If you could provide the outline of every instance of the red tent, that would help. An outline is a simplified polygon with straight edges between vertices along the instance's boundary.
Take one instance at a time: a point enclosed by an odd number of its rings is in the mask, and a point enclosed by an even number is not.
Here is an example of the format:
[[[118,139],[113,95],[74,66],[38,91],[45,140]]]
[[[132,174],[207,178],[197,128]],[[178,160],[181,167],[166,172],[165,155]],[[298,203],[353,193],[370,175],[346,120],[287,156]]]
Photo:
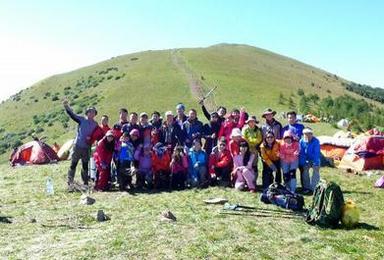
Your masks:
[[[348,149],[343,158],[338,168],[353,169],[357,171],[369,170],[374,169],[383,169],[384,167],[383,161],[384,149],[384,136],[366,136],[356,140],[354,144]]]
[[[59,159],[57,155],[53,149],[48,145],[41,141],[31,141],[21,146],[14,151],[11,156],[10,161],[12,166],[18,165],[35,164],[44,164],[58,161]]]

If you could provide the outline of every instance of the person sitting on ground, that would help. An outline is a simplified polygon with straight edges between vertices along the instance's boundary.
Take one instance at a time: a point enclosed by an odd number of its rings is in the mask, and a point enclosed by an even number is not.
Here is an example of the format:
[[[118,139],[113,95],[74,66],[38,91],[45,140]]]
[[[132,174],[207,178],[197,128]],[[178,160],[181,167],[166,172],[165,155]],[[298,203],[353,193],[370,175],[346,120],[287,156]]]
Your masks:
[[[220,130],[221,125],[218,120],[218,116],[217,112],[213,112],[210,117],[210,121],[209,124],[205,124],[203,127],[203,138],[205,139],[204,148],[207,154],[211,154],[212,149],[217,143],[218,138],[218,134]]]
[[[303,131],[303,136],[300,141],[300,145],[299,164],[303,169],[302,177],[303,183],[303,194],[309,194],[313,192],[320,179],[320,175],[319,171],[320,167],[320,144],[318,139],[313,136],[313,132],[311,128],[306,127]],[[311,167],[313,171],[312,176],[310,179],[309,173]]]
[[[263,189],[269,188],[267,187],[274,182],[281,183],[281,177],[280,159],[279,155],[280,145],[278,141],[276,141],[275,137],[273,132],[267,132],[264,140],[260,147],[263,166],[262,175],[262,183]],[[273,173],[276,173],[274,178]]]
[[[112,130],[109,130],[105,135],[98,143],[96,150],[93,156],[96,165],[98,176],[95,187],[95,190],[102,191],[108,190],[110,186],[108,183],[110,178],[111,166],[112,157],[114,152],[115,145],[114,134]]]
[[[132,178],[134,155],[135,150],[132,143],[130,142],[129,133],[124,132],[119,141],[116,147],[117,153],[117,179],[119,186],[120,191],[124,191],[132,188]]]
[[[223,136],[218,142],[218,146],[214,147],[209,157],[209,172],[211,179],[211,184],[214,185],[217,183],[221,186],[227,187],[231,185],[230,178],[231,172],[233,168],[232,156],[231,156],[230,152],[226,147],[226,140]]]
[[[245,140],[242,138],[242,134],[240,129],[238,128],[233,128],[232,131],[231,136],[231,140],[229,144],[229,150],[232,157],[232,158],[240,153],[240,143]]]
[[[174,147],[178,144],[183,146],[184,141],[184,137],[181,129],[179,125],[174,121],[174,117],[172,111],[167,111],[165,114],[165,122],[164,122],[162,127],[159,132],[159,138],[160,142],[164,144],[165,146],[170,147],[169,151],[173,151]]]
[[[156,189],[169,189],[170,185],[170,167],[171,157],[167,148],[162,143],[158,143],[153,147],[152,160],[152,171],[153,175],[154,187]]]
[[[295,111],[291,111],[286,114],[287,115],[288,123],[287,125],[283,127],[282,132],[284,133],[289,130],[293,135],[295,140],[298,141],[302,138],[303,133],[302,132],[304,128],[304,125],[297,123],[297,115]]]
[[[277,121],[274,117],[276,115],[276,111],[273,111],[270,107],[263,112],[262,117],[265,118],[265,122],[261,127],[263,135],[263,138],[265,138],[267,133],[269,132],[273,132],[274,136],[277,140],[280,140],[282,137],[282,127],[281,123]]]
[[[199,137],[200,138],[202,134],[203,130],[203,126],[202,122],[198,120],[197,115],[197,113],[195,109],[190,109],[188,118],[183,124],[183,130],[185,138],[185,144],[189,149],[192,145],[192,140]]]
[[[145,145],[147,145],[151,144],[151,139],[152,127],[153,126],[148,123],[148,115],[144,112],[140,114],[139,128],[141,141],[145,147]]]
[[[188,182],[191,187],[207,187],[209,183],[208,184],[207,171],[207,156],[204,150],[202,150],[202,145],[201,140],[198,138],[193,140],[192,145],[193,143],[192,148],[189,149],[188,157],[189,159],[189,165]]]
[[[176,146],[172,155],[172,159],[170,164],[171,172],[171,188],[174,190],[181,190],[185,188],[185,184],[187,175],[188,167],[188,156],[185,154],[183,146]]]
[[[181,130],[183,130],[183,126],[184,122],[189,118],[185,115],[185,105],[181,103],[180,103],[176,105],[176,111],[177,115],[174,117],[174,121],[179,125]]]
[[[297,183],[296,178],[296,169],[298,168],[299,158],[299,143],[295,139],[294,134],[289,130],[284,132],[283,139],[280,145],[280,158],[281,166],[283,174],[284,183],[287,189],[294,193],[296,192],[296,187]]]
[[[233,160],[234,168],[232,174],[235,184],[235,188],[238,190],[243,190],[247,186],[250,192],[254,193],[256,188],[255,185],[255,174],[253,168],[253,162],[256,156],[250,152],[248,143],[245,141],[240,142],[240,153],[234,156]]]
[[[121,108],[119,111],[119,121],[113,126],[114,136],[116,140],[119,140],[122,134],[122,129],[124,125],[129,123],[128,118],[128,110],[125,108]]]
[[[138,114],[135,112],[131,112],[129,118],[129,122],[128,124],[124,124],[122,128],[122,132],[126,132],[130,133],[133,129],[135,129],[139,130],[138,119]]]
[[[152,164],[152,149],[150,144],[143,144],[145,145],[139,147],[135,152],[135,160],[139,162],[139,166],[138,170],[136,174],[136,188],[141,188],[146,187],[150,189],[151,188],[153,183]]]
[[[226,108],[222,106],[219,106],[217,109],[216,114],[217,112],[218,117],[217,122],[221,125],[225,120],[225,116],[227,112]],[[207,119],[209,122],[211,119],[211,117],[213,113],[216,113],[214,112],[210,113],[209,113],[204,104],[204,99],[203,99],[199,101],[199,103],[202,107],[202,110],[204,115]]]
[[[85,113],[85,117],[75,114],[71,108],[67,99],[64,99],[63,104],[66,112],[78,125],[76,137],[74,143],[70,167],[68,171],[68,181],[67,179],[68,187],[68,191],[74,191],[74,180],[77,164],[80,159],[82,163],[82,170],[81,175],[84,185],[88,185],[89,178],[88,171],[88,165],[90,157],[90,147],[91,138],[93,131],[97,128],[98,124],[94,119],[97,114],[97,110],[93,107],[88,108]]]

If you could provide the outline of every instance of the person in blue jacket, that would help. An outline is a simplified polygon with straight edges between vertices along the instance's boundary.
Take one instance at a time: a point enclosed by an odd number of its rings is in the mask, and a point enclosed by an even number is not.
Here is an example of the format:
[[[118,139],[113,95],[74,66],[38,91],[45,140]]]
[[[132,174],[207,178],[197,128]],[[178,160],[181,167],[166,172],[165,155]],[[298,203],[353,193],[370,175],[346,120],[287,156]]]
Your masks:
[[[303,132],[303,136],[300,141],[300,145],[299,164],[301,168],[302,166],[303,171],[301,176],[303,185],[303,194],[309,194],[313,192],[320,179],[320,175],[319,171],[320,167],[320,143],[318,139],[313,136],[313,132],[311,128],[304,128]],[[311,179],[309,172],[312,167],[312,173]]]
[[[188,183],[189,183],[191,187],[195,187],[199,186],[201,187],[208,186],[207,170],[207,166],[208,162],[206,151],[202,150],[202,145],[201,140],[197,138],[198,139],[194,139],[192,143],[194,145],[190,149],[188,154],[189,166]]]
[[[292,134],[293,133],[295,141],[296,140],[300,140],[302,137],[303,133],[304,125],[297,123],[297,115],[295,111],[291,111],[287,113],[288,124],[282,128],[282,133],[284,133],[289,130]]]

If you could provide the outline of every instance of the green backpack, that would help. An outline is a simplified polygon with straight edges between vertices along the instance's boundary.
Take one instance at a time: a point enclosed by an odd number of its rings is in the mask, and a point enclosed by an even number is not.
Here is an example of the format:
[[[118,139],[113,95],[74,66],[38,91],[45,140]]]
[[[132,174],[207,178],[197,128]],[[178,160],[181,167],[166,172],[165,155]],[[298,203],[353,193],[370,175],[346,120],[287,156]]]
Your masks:
[[[324,227],[336,227],[339,223],[341,219],[342,212],[342,208],[344,204],[344,198],[341,189],[337,184],[333,182],[329,182],[321,181],[316,187],[314,192],[312,204],[310,208],[308,209],[306,217],[306,222],[310,224],[317,225]]]

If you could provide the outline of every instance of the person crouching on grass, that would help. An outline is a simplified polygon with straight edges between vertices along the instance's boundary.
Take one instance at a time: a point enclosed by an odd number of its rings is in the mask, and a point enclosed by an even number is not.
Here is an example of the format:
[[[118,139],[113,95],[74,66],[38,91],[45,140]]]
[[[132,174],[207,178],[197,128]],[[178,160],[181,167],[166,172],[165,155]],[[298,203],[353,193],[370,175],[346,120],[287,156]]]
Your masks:
[[[262,177],[262,183],[263,189],[269,188],[267,187],[274,182],[281,183],[281,174],[280,161],[279,154],[280,146],[279,142],[275,140],[274,132],[270,131],[267,132],[264,140],[260,147],[262,160],[263,164]],[[273,173],[276,173],[274,178]]]
[[[280,145],[280,158],[281,166],[283,174],[284,183],[287,189],[294,193],[296,192],[296,183],[297,185],[296,176],[296,169],[298,168],[299,158],[299,149],[300,151],[299,143],[295,139],[294,133],[289,130],[284,132],[283,139]]]
[[[153,175],[154,189],[169,189],[170,185],[170,167],[171,157],[169,153],[167,148],[163,145],[164,144],[159,142],[153,147],[152,160],[152,169]]]
[[[184,150],[183,146],[176,146],[172,155],[172,159],[170,164],[171,172],[171,185],[172,189],[174,189],[181,190],[185,188],[185,185],[188,167],[188,158],[184,151]]]
[[[98,176],[95,187],[95,190],[104,191],[108,189],[108,183],[110,175],[111,169],[111,163],[114,150],[115,146],[114,135],[112,130],[109,130],[103,138],[98,142],[95,153],[94,153],[93,157],[95,161],[98,174]]]
[[[247,186],[250,192],[253,193],[255,192],[255,173],[253,167],[253,163],[256,155],[250,152],[248,143],[245,141],[240,142],[240,153],[233,158],[234,167],[232,175],[235,183],[235,189],[240,190],[244,190],[245,186]]]
[[[226,147],[226,141],[225,137],[221,137],[218,143],[218,146],[214,147],[209,157],[209,172],[211,179],[211,185],[219,184],[220,186],[229,187],[231,183],[230,180],[231,172],[233,168],[232,156],[231,156],[230,152]]]
[[[91,141],[91,136],[94,131],[98,126],[97,122],[94,119],[97,114],[97,110],[93,107],[88,108],[85,113],[85,117],[75,114],[71,108],[67,99],[63,99],[63,105],[66,112],[78,125],[76,137],[74,143],[73,150],[70,167],[68,171],[68,191],[73,193],[74,189],[74,179],[77,165],[79,160],[81,160],[82,166],[81,176],[83,181],[84,185],[88,185],[89,178],[88,171],[88,165],[90,157]]]
[[[189,149],[188,158],[189,156],[189,169],[188,184],[192,187],[207,187],[209,183],[207,176],[207,156],[204,150],[202,150],[202,144],[200,139],[194,139],[192,143],[192,148]]]

